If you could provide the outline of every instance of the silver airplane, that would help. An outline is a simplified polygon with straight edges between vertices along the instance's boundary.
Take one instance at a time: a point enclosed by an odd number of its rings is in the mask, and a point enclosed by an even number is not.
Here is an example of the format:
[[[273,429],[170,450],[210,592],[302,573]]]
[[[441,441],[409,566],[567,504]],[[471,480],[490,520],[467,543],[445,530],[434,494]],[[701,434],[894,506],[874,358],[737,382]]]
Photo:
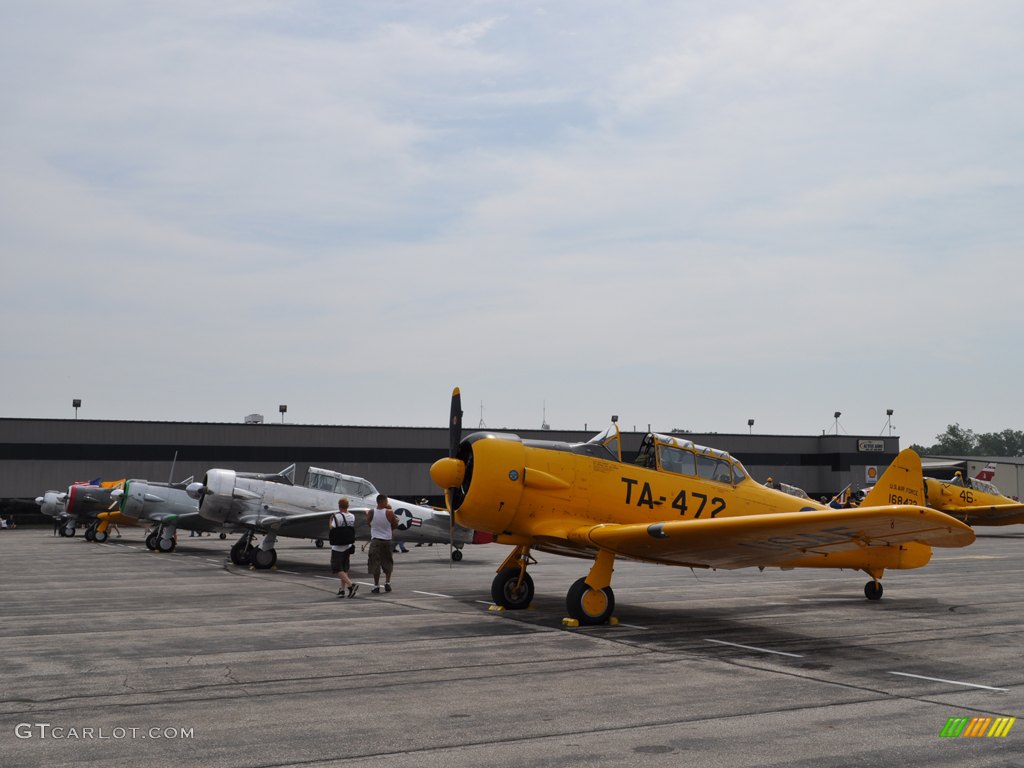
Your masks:
[[[365,479],[311,466],[304,486],[295,486],[282,476],[257,478],[247,477],[230,469],[212,469],[207,472],[202,483],[193,483],[187,487],[187,493],[198,501],[199,514],[215,524],[236,526],[246,531],[231,549],[231,560],[237,565],[249,564],[258,569],[269,569],[276,563],[277,555],[274,545],[278,536],[324,540],[328,538],[330,516],[337,511],[339,498],[347,497],[356,519],[356,537],[363,540],[370,538],[364,512],[376,506],[377,489]],[[391,499],[392,508],[398,520],[395,542],[452,543],[452,560],[462,560],[462,547],[473,540],[473,531],[459,526],[452,526],[448,511]],[[257,544],[254,539],[258,533],[264,538]]]
[[[101,486],[94,483],[76,483],[70,486],[66,492],[48,491],[42,496],[35,499],[43,513],[62,520],[61,535],[71,537],[75,535],[79,525],[86,524],[84,535],[87,540],[103,543],[108,538],[106,517],[112,518],[109,522],[130,522],[109,514],[116,509],[116,501],[111,497],[117,483],[111,483]]]
[[[221,538],[227,538],[223,527],[199,515],[198,502],[187,493],[186,488],[193,481],[191,477],[179,483],[163,483],[137,479],[126,480],[124,489],[115,489],[111,496],[117,500],[120,514],[153,524],[145,538],[147,548],[154,551],[171,552],[176,548],[176,533],[178,528],[193,531],[219,533]]]
[[[67,491],[48,490],[42,496],[36,497],[35,501],[43,514],[61,521],[59,532],[61,536],[65,536],[69,535],[66,529],[66,522],[68,518],[66,511]],[[72,527],[71,535],[74,535],[74,527]]]

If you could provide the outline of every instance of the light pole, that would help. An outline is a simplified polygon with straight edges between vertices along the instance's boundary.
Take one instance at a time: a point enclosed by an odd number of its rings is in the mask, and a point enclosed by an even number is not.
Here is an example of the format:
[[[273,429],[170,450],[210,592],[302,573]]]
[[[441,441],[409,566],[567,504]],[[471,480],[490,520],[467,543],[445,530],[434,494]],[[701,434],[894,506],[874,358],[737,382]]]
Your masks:
[[[835,434],[838,435],[839,425],[839,418],[841,415],[841,411],[834,411],[835,426]]]
[[[75,398],[72,402],[73,407],[75,411],[75,418],[77,421],[78,414],[78,410],[81,406],[82,402],[81,399]]]
[[[887,421],[887,427],[889,436],[891,437],[893,428],[891,421],[891,418],[894,412],[894,409],[886,409]]]
[[[752,428],[756,420],[752,419],[748,419],[747,423],[748,425],[749,433],[752,434]]]
[[[279,411],[281,415],[281,422],[283,425],[284,421],[284,415],[287,411],[287,406],[286,404],[282,404],[280,405],[279,406]]]

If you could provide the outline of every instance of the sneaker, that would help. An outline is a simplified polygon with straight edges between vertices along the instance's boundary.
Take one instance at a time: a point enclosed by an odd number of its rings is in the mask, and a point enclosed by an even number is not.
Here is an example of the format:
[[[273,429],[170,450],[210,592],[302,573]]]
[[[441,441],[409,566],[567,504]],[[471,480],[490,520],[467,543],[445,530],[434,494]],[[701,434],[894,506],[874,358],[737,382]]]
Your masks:
[[[342,598],[346,597],[345,589],[339,589],[337,593],[338,598]]]
[[[384,585],[385,592],[390,592],[392,591],[392,587],[389,582]]]
[[[371,589],[372,594],[379,594],[380,592],[380,586],[376,586]]]
[[[354,584],[348,588],[348,597],[350,598],[354,597],[359,587],[359,584]]]

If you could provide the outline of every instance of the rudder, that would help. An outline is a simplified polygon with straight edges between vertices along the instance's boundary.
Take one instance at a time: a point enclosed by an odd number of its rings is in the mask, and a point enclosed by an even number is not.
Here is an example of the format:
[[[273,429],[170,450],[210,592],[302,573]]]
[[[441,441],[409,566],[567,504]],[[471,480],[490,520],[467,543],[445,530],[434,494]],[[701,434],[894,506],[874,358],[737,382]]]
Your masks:
[[[861,507],[886,506],[896,504],[905,505],[926,506],[922,466],[920,458],[916,452],[909,448],[901,451],[864,498]]]

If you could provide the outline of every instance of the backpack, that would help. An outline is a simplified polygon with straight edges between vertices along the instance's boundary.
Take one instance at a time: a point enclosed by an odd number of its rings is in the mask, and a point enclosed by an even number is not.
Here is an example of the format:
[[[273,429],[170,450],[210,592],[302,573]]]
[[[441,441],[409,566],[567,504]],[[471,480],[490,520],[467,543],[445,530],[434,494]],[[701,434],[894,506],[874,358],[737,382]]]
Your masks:
[[[329,533],[329,541],[331,545],[343,546],[353,544],[355,540],[355,528],[346,522],[344,516],[342,516],[343,524],[331,527]],[[335,523],[337,523],[337,518],[335,517]],[[336,515],[341,513],[335,513]]]

